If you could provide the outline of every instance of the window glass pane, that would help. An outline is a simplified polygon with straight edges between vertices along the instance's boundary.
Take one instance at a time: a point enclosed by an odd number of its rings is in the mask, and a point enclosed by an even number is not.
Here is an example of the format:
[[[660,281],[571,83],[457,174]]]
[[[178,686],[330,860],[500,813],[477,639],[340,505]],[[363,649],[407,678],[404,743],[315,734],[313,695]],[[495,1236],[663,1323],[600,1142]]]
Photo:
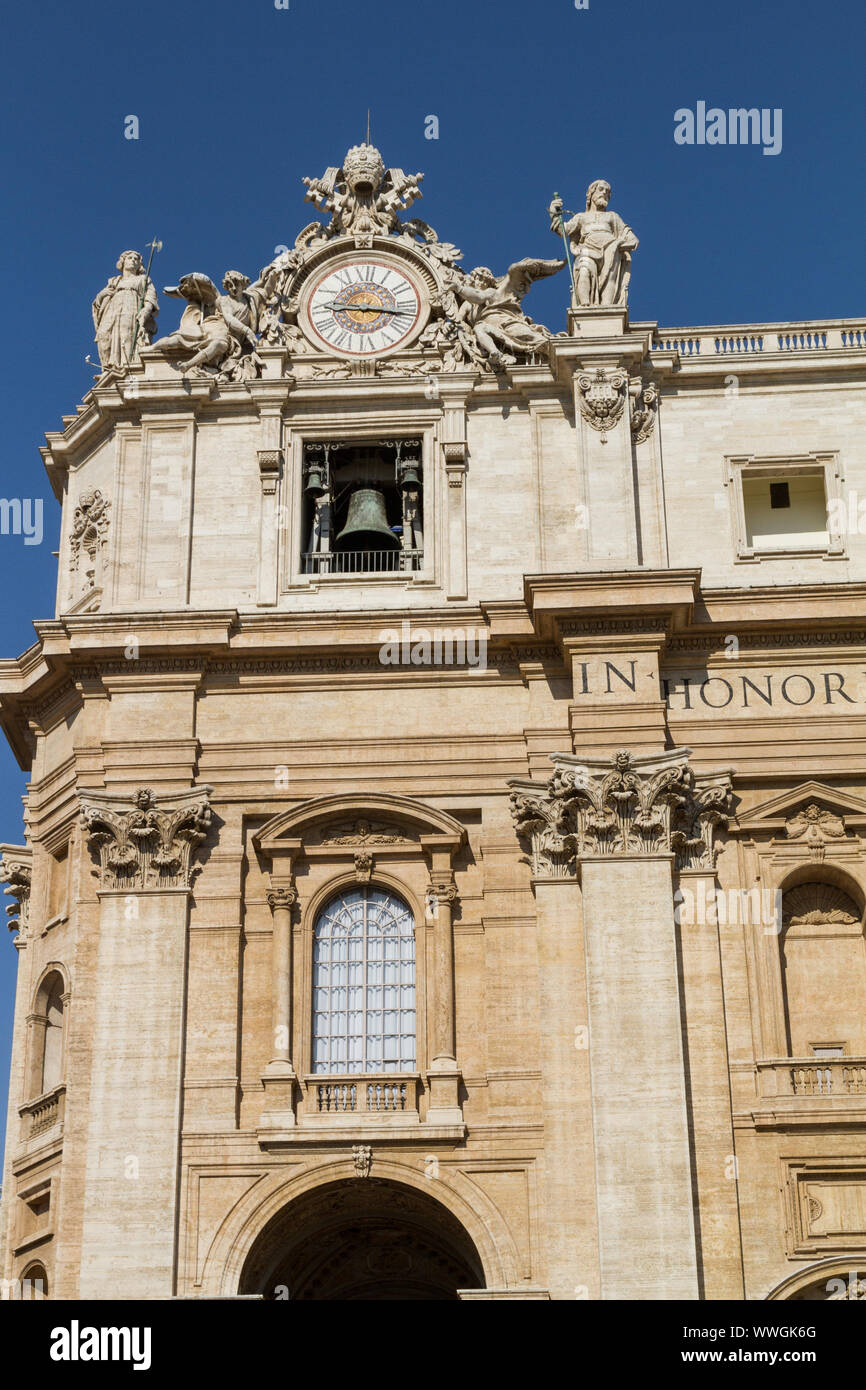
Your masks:
[[[338,894],[322,910],[316,922],[313,953],[313,1068],[315,1072],[375,1072],[414,1069],[416,1054],[415,1029],[415,954],[414,923],[407,905],[395,896],[376,890],[360,888]]]

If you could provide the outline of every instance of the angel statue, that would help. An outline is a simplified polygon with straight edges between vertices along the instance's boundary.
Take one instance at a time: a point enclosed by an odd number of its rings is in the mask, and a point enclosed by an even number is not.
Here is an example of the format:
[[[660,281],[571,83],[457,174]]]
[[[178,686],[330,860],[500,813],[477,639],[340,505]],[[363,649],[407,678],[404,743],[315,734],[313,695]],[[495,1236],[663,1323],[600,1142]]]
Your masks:
[[[567,235],[574,258],[575,290],[577,304],[583,307],[626,306],[631,269],[631,254],[639,245],[637,237],[616,213],[608,210],[611,190],[606,180],[595,180],[588,188],[586,196],[586,210],[563,222],[563,202],[556,196],[549,206],[551,229],[557,236]]]
[[[555,274],[565,266],[565,261],[526,258],[511,265],[505,275],[498,278],[487,267],[478,267],[466,278],[453,280],[452,287],[456,297],[476,307],[467,314],[478,346],[494,368],[498,370],[517,361],[515,353],[533,352],[545,346],[549,340],[549,331],[525,316],[521,307],[522,300],[536,280]]]
[[[247,380],[256,377],[261,364],[255,352],[260,318],[272,288],[269,277],[259,279],[253,286],[246,275],[230,270],[224,277],[222,296],[208,276],[197,272],[184,275],[176,286],[166,287],[163,293],[187,301],[178,330],[153,345],[160,349],[182,347],[193,352],[193,356],[176,368],[185,375],[193,371],[206,375],[206,368],[217,368],[221,375],[233,380]]]
[[[156,330],[158,299],[152,280],[145,274],[142,258],[136,250],[127,250],[122,253],[116,264],[119,274],[111,278],[93,301],[92,314],[101,367],[105,371],[112,369],[125,370],[133,358],[133,346],[149,345]]]

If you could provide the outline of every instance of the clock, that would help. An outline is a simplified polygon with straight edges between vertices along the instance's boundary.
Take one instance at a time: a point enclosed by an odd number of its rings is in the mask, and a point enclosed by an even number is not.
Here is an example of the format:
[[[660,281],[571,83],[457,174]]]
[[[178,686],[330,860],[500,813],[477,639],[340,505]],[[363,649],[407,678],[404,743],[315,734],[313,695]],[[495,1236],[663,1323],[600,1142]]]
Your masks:
[[[429,301],[421,279],[400,259],[372,252],[353,256],[343,256],[311,276],[301,291],[298,313],[298,325],[316,348],[350,358],[373,358],[409,345],[422,329]]]

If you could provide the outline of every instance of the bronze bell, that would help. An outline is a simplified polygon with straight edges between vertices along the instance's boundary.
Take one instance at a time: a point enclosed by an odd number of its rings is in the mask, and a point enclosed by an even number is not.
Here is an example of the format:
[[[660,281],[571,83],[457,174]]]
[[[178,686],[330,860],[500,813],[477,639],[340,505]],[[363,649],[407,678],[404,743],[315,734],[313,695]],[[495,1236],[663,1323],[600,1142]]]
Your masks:
[[[349,551],[397,549],[401,544],[388,525],[384,495],[378,488],[360,488],[350,496],[348,515],[345,525],[333,543],[336,550]]]
[[[417,460],[410,458],[403,467],[400,479],[400,486],[403,491],[419,491],[422,485],[418,470],[419,465]]]
[[[328,489],[324,482],[322,468],[320,464],[314,462],[310,464],[307,473],[307,479],[305,487],[305,493],[310,496],[317,497],[322,496]]]

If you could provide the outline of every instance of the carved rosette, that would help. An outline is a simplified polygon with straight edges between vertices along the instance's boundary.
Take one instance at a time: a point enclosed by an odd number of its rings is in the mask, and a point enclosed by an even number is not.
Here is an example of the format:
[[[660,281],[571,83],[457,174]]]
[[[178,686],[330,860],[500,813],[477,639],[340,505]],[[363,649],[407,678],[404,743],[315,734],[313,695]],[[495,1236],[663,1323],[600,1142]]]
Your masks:
[[[512,782],[511,808],[516,832],[531,848],[530,862],[534,876],[569,877],[574,874],[576,860],[583,855],[654,855],[674,853],[676,868],[714,868],[718,851],[715,841],[716,829],[727,825],[731,807],[730,773],[696,776],[688,765],[689,749],[657,756],[636,758],[622,750],[610,761],[553,755],[555,771],[544,789],[529,783]]]
[[[580,372],[576,379],[578,404],[583,417],[590,426],[601,433],[601,443],[607,443],[607,434],[618,422],[622,415],[627,399],[628,376],[622,369],[609,370],[599,367],[593,372]]]
[[[32,854],[29,848],[5,846],[0,857],[0,882],[5,883],[4,894],[9,895],[14,899],[6,907],[9,931],[18,931],[18,937],[15,944],[23,944],[29,935],[30,904],[32,880]]]
[[[132,797],[102,792],[82,793],[82,820],[90,847],[100,855],[101,888],[131,891],[190,886],[194,872],[193,858],[196,848],[206,837],[213,817],[208,799],[213,790],[211,786],[201,786],[182,793],[157,797],[150,788],[139,788]]]

